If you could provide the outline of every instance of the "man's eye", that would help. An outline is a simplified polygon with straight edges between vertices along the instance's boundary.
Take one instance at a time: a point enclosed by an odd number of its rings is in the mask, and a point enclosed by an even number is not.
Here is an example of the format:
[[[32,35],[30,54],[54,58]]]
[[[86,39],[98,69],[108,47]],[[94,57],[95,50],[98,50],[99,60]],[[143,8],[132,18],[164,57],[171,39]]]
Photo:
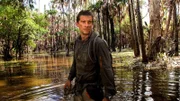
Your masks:
[[[80,21],[83,23],[85,23],[85,21]]]
[[[92,24],[92,21],[89,21],[88,24]]]

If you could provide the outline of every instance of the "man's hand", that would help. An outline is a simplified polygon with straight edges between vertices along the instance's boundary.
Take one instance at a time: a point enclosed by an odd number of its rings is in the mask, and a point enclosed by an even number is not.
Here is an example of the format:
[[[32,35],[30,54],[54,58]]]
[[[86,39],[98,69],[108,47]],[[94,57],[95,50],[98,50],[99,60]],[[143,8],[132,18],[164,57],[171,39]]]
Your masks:
[[[69,80],[67,80],[64,86],[64,95],[69,95],[71,91],[71,81]]]
[[[71,81],[69,80],[67,80],[64,86],[64,89],[67,88],[69,89],[71,86]]]
[[[103,98],[103,100],[101,101],[109,101],[111,100],[107,98]]]

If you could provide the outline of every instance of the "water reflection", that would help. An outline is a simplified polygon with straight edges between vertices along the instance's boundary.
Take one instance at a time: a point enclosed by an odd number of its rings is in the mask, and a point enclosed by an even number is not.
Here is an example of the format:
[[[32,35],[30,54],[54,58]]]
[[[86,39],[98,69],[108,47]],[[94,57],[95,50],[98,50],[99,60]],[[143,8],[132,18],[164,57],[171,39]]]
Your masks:
[[[179,99],[180,89],[179,91],[180,86],[179,82],[180,78],[180,73],[179,69],[165,70],[160,70],[162,69],[156,70],[145,70],[141,67],[138,67],[132,71],[132,70],[128,68],[124,68],[118,69],[121,67],[116,67],[116,82],[117,88],[120,93],[118,93],[117,97],[114,98],[118,99],[116,98],[121,99],[118,101],[180,101]]]
[[[63,55],[59,56],[52,57],[47,55],[35,55],[20,61],[12,61],[8,62],[0,63],[0,100],[3,101],[9,100],[18,101],[22,100],[37,101],[70,101],[71,95],[65,98],[63,94],[63,84],[67,78],[69,71],[70,66],[72,62],[72,57],[67,57]],[[180,69],[162,70],[163,69],[155,70],[145,70],[141,67],[136,67],[138,68],[133,69],[126,67],[121,67],[116,64],[114,68],[115,72],[115,81],[118,93],[114,97],[112,101],[180,101]]]
[[[136,101],[141,101],[143,96],[143,71],[144,70],[140,69],[133,72],[134,77],[133,75],[134,82],[133,80],[133,86],[134,88],[133,87],[134,94],[133,98],[134,97],[133,99]]]
[[[59,56],[55,57],[47,56],[41,56],[37,55],[27,59],[19,61],[14,61],[2,63],[0,65],[0,97],[1,101],[7,100],[26,99],[26,100],[31,99],[35,100],[36,99],[43,100],[41,99],[47,98],[44,100],[50,99],[52,100],[49,101],[53,101],[52,99],[54,99],[54,101],[58,101],[57,99],[62,99],[63,92],[62,88],[65,81],[67,77],[68,71],[69,73],[69,68],[72,62],[72,57]]]
[[[176,95],[180,92],[176,89],[178,89],[178,85],[179,85],[178,79],[174,79],[179,76],[177,76],[177,75],[175,76],[176,73],[179,75],[179,71],[177,72],[175,72],[177,70],[157,70],[155,71],[151,71],[152,76],[153,80],[152,78],[153,89],[152,90],[154,94],[153,93],[153,98],[160,100],[169,101],[178,101],[177,98],[180,98]]]

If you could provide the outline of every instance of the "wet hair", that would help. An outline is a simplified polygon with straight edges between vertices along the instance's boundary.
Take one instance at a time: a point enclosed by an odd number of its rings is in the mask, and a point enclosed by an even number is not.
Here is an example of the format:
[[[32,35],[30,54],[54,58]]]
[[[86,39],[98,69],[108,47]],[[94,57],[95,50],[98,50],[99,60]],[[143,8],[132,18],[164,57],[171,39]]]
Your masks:
[[[80,18],[80,16],[84,15],[85,16],[92,16],[92,20],[93,18],[93,14],[88,10],[81,10],[78,14],[76,20],[76,22],[79,22]]]

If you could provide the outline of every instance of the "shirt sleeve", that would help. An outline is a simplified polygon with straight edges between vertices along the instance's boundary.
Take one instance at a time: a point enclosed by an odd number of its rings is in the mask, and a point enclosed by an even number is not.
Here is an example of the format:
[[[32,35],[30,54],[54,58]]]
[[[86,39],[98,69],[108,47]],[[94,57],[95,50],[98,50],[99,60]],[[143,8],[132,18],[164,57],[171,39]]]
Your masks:
[[[103,83],[105,94],[104,92],[105,96],[106,97],[112,96],[116,94],[116,90],[114,80],[114,74],[112,66],[112,57],[107,44],[105,41],[106,40],[101,40],[98,43],[98,45],[96,45],[98,48],[98,56],[100,67],[100,73],[102,80],[102,85]]]
[[[76,65],[75,60],[73,57],[73,62],[69,73],[68,80],[72,81],[76,75],[76,70],[75,63]]]

